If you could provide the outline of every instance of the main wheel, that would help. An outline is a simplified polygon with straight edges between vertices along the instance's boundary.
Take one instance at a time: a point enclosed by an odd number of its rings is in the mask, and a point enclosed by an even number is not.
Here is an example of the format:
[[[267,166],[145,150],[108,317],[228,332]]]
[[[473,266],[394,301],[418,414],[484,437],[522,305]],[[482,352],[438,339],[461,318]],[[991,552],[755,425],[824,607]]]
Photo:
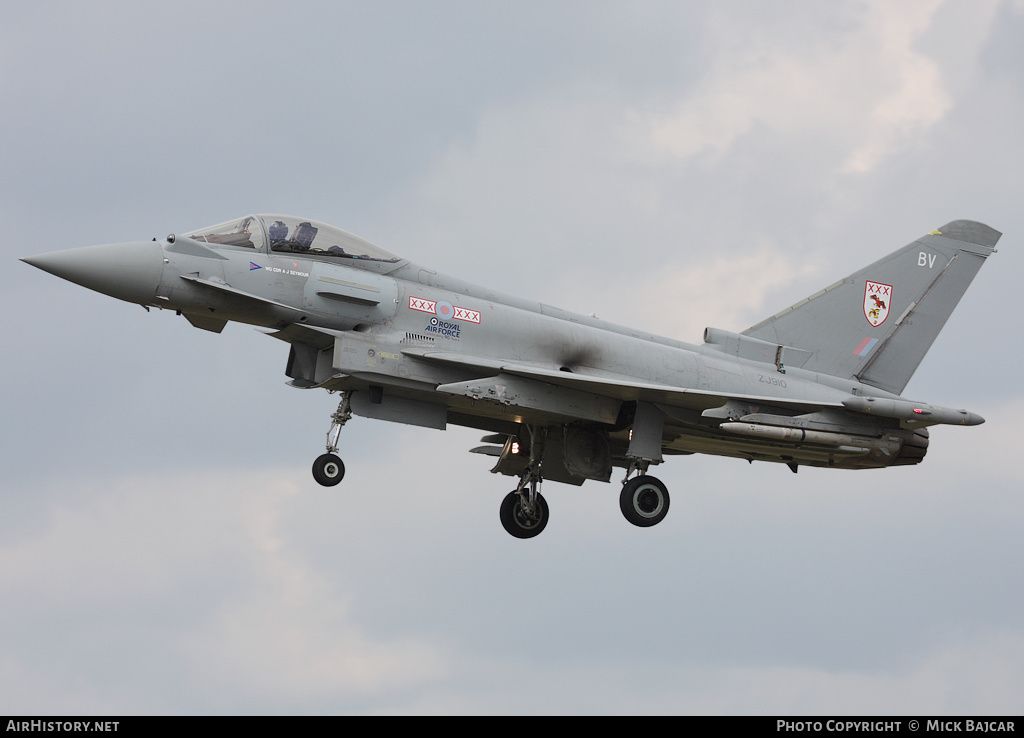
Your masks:
[[[513,491],[504,498],[500,507],[500,519],[503,526],[510,535],[522,539],[532,538],[540,533],[548,522],[549,513],[547,503],[538,492],[533,510],[528,512],[524,507],[522,499],[518,491]]]
[[[345,468],[341,459],[333,454],[323,454],[314,461],[312,468],[313,477],[320,485],[330,487],[338,484],[343,479],[345,472]]]
[[[642,527],[649,527],[655,525],[666,517],[669,507],[669,496],[666,486],[655,477],[642,475],[626,481],[620,495],[620,508],[625,518],[632,524]]]

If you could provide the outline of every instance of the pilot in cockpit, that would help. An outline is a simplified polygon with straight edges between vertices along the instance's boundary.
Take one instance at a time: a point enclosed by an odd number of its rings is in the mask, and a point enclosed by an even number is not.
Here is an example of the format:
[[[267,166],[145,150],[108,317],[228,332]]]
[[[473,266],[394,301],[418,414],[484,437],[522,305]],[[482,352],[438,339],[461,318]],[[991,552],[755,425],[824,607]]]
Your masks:
[[[276,220],[269,228],[269,233],[271,245],[273,245],[286,242],[288,237],[288,227],[280,220]]]

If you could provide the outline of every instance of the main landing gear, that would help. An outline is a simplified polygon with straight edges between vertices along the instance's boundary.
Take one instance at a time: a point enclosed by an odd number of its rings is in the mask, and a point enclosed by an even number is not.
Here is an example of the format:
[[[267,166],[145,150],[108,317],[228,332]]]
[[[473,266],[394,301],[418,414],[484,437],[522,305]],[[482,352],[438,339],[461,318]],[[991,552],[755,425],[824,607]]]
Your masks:
[[[626,455],[630,462],[620,495],[620,508],[625,518],[634,525],[641,527],[650,527],[662,521],[667,514],[669,507],[669,496],[666,486],[657,478],[647,475],[648,465],[661,463],[662,457],[662,445],[665,415],[657,406],[646,402],[637,402],[630,438],[630,444]],[[635,472],[639,475],[630,479]]]
[[[657,478],[644,474],[624,481],[620,497],[620,508],[627,521],[639,527],[649,527],[655,525],[664,519],[668,512],[670,499],[666,486]]]
[[[342,428],[352,416],[349,392],[343,392],[337,410],[332,415],[332,425],[327,434],[327,440],[326,453],[318,457],[314,462],[312,468],[313,477],[320,485],[329,487],[336,485],[342,481],[345,473],[345,466],[341,459],[336,455],[340,433]]]
[[[539,491],[541,479],[540,466],[545,430],[526,426],[531,438],[530,447],[530,460],[520,479],[518,486],[503,499],[499,512],[500,521],[507,532],[516,538],[525,539],[538,535],[546,527],[549,517],[548,505]]]
[[[503,526],[510,535],[522,539],[532,538],[542,532],[549,520],[549,509],[545,500],[537,490],[540,480],[539,468],[531,466],[524,473],[517,488],[503,499],[500,509],[500,519]],[[641,474],[624,481],[619,500],[621,512],[627,521],[639,527],[651,527],[664,520],[669,510],[670,496],[664,483],[651,475]]]
[[[549,516],[549,510],[545,499],[539,493],[531,491],[526,492],[517,489],[506,496],[501,503],[499,514],[502,525],[509,534],[517,538],[524,539],[531,538],[539,534],[546,526]]]
[[[542,479],[541,466],[546,429],[526,426],[529,435],[530,459],[520,477],[519,485],[504,498],[501,504],[499,517],[504,528],[512,536],[522,539],[532,538],[540,534],[547,525],[549,518],[549,507],[538,489]],[[627,521],[639,527],[651,527],[664,520],[669,510],[670,498],[665,484],[658,479],[646,473],[651,460],[635,457],[631,460],[620,494],[620,509]]]

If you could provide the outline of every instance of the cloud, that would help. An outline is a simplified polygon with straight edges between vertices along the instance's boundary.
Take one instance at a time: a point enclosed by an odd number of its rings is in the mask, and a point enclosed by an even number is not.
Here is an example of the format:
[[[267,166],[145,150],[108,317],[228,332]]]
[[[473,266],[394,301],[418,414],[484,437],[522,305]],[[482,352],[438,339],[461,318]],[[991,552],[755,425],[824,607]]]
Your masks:
[[[726,667],[710,664],[667,664],[659,662],[529,663],[513,659],[482,662],[469,658],[458,661],[458,669],[449,679],[430,684],[420,693],[393,700],[384,696],[375,711],[416,714],[562,714],[809,715],[1017,715],[1024,704],[1019,690],[1024,681],[1024,633],[992,633],[938,648],[911,666],[895,671],[828,670],[793,667]]]
[[[831,671],[796,668],[740,668],[719,670],[710,677],[702,694],[688,700],[684,709],[713,714],[848,715],[978,715],[1016,715],[1024,703],[1019,690],[1024,681],[1024,634],[1015,632],[990,634],[937,649],[913,666],[895,673],[883,672]]]
[[[949,428],[940,427],[934,432],[943,434],[940,441],[950,454],[955,454],[960,468],[967,474],[996,479],[1003,482],[1024,483],[1024,469],[1012,462],[1020,452],[1020,438],[1015,431],[1024,410],[1024,397],[1003,397],[997,402],[990,401],[979,408],[979,413],[987,420],[984,424],[970,429],[957,427]]]
[[[903,150],[951,109],[952,101],[940,64],[917,48],[922,35],[930,29],[942,0],[921,0],[897,5],[878,1],[865,3],[858,14],[847,8],[841,22],[814,23],[812,14],[791,13],[785,18],[809,33],[803,43],[795,44],[787,33],[774,34],[775,26],[759,33],[746,26],[727,9],[717,23],[710,24],[712,35],[705,45],[707,71],[696,86],[673,102],[634,111],[637,130],[646,129],[651,157],[666,155],[683,160],[702,154],[722,155],[758,126],[809,142],[823,138],[838,153],[837,172],[864,174],[877,168],[886,158]],[[737,34],[743,43],[728,41],[724,34]]]
[[[282,530],[282,518],[298,495],[294,471],[189,473],[116,478],[81,486],[72,498],[52,489],[39,491],[52,504],[40,534],[4,546],[0,575],[0,591],[4,591],[2,672],[13,679],[2,700],[7,712],[156,712],[185,710],[262,710],[262,705],[313,704],[329,695],[345,694],[350,700],[443,677],[445,655],[436,643],[415,637],[372,638],[350,613],[352,592],[340,589],[295,548],[296,541]],[[78,680],[86,672],[95,674],[87,685]],[[167,695],[168,679],[178,685]]]
[[[795,280],[820,273],[820,266],[808,261],[800,262],[768,247],[762,247],[755,250],[716,256],[683,264],[671,263],[648,274],[633,271],[625,276],[615,292],[603,294],[598,306],[599,317],[691,343],[701,343],[704,328],[710,326],[738,332],[762,318],[767,295],[792,284]],[[576,301],[581,302],[587,298],[577,295]]]

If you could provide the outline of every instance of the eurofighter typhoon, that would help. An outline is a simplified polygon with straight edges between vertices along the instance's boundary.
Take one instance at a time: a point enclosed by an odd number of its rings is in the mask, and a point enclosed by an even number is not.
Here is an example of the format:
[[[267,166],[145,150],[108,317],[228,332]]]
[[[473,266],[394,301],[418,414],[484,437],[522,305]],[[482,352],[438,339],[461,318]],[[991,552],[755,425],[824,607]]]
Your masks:
[[[699,346],[664,338],[480,287],[401,258],[342,230],[310,220],[280,215],[252,215],[160,240],[87,247],[23,258],[27,263],[82,286],[147,308],[174,310],[197,328],[219,333],[230,320],[258,326],[290,346],[285,372],[292,387],[341,393],[327,436],[326,452],[313,463],[313,477],[324,487],[340,483],[346,470],[337,453],[342,428],[353,415],[443,430],[451,423],[484,431],[483,445],[471,451],[495,457],[494,471],[519,480],[500,505],[500,522],[513,537],[530,538],[542,532],[550,511],[539,489],[542,480],[578,485],[590,479],[609,483],[616,467],[625,471],[618,503],[631,524],[647,528],[665,519],[671,501],[666,486],[648,471],[668,456],[701,453],[783,464],[795,472],[802,466],[866,469],[921,463],[929,445],[929,425],[980,425],[978,414],[909,400],[900,394],[1001,234],[980,222],[955,220],[740,333],[708,327]]]

